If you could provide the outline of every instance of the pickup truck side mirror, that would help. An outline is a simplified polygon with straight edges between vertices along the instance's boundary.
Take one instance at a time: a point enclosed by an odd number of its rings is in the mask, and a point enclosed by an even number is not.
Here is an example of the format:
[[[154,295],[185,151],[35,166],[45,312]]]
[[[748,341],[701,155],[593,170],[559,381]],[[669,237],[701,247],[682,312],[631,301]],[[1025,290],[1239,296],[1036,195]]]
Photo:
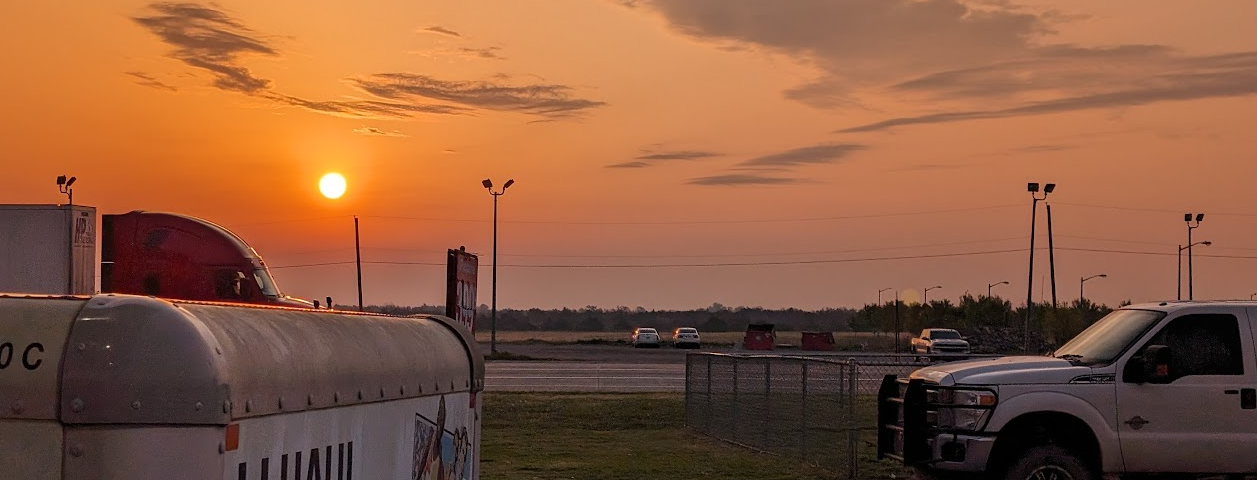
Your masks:
[[[1141,384],[1145,383],[1158,384],[1168,384],[1172,379],[1170,375],[1170,350],[1168,346],[1160,345],[1149,345],[1143,350],[1142,355],[1131,358],[1124,371],[1124,377],[1126,382]]]

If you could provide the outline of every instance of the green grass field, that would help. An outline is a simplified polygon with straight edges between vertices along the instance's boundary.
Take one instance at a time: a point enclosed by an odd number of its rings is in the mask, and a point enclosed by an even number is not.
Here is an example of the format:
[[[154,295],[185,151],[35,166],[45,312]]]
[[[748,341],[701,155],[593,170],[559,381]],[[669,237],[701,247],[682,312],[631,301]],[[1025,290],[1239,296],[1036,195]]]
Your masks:
[[[659,480],[708,478],[719,479],[843,479],[846,473],[808,465],[796,458],[759,453],[693,433],[685,427],[684,396],[680,394],[594,394],[498,393],[485,394],[482,443],[481,477],[487,480],[506,479],[554,479]],[[861,448],[860,478],[905,478],[907,470],[873,459],[871,448]]]

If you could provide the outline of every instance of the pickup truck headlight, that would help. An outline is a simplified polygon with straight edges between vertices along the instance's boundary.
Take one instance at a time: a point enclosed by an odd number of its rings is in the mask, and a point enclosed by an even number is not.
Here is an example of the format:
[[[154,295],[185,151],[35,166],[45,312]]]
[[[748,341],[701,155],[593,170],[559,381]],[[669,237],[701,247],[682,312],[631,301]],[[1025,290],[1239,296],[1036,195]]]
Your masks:
[[[989,408],[940,407],[937,414],[938,427],[968,430],[976,430],[981,427],[992,409],[988,407],[996,406],[997,398],[993,392],[984,390],[955,390],[949,389],[939,393],[939,403],[950,405],[972,405],[976,407],[987,407]]]

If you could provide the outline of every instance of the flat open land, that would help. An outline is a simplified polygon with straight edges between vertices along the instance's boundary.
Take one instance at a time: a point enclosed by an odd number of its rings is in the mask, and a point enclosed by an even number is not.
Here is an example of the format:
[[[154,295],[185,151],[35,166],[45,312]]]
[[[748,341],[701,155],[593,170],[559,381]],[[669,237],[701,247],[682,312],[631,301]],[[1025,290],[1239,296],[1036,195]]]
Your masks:
[[[485,479],[582,479],[630,480],[755,479],[771,480],[842,479],[846,474],[808,465],[799,459],[755,452],[692,433],[685,427],[684,396],[677,394],[594,394],[504,393],[494,392],[484,394],[481,477]],[[904,478],[908,472],[891,464],[874,460],[864,455],[861,462],[860,479]]]

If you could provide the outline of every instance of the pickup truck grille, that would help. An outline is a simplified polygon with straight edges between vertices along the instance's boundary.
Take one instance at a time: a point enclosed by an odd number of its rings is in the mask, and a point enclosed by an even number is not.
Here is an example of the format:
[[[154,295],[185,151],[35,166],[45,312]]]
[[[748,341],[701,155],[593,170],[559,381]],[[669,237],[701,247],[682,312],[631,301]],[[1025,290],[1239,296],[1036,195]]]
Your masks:
[[[909,465],[919,465],[933,460],[933,450],[932,439],[940,433],[973,433],[977,430],[938,427],[939,409],[969,409],[990,410],[996,406],[961,405],[941,402],[942,392],[960,389],[956,387],[943,386],[920,379],[899,379],[894,375],[886,375],[883,380],[878,392],[878,459],[891,458]]]

